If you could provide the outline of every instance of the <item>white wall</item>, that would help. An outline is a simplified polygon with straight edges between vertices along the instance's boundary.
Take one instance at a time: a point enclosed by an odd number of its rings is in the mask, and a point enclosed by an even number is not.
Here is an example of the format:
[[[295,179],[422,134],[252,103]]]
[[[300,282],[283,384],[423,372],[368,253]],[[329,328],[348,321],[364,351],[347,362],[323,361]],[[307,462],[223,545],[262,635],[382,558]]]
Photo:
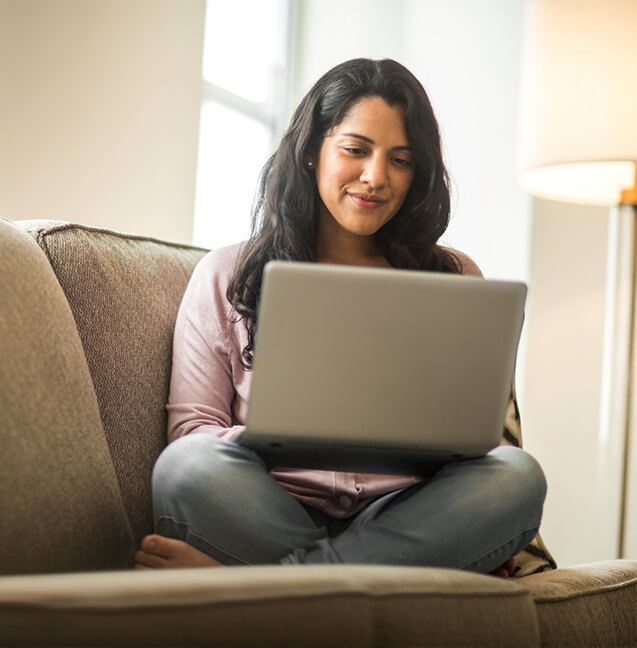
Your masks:
[[[542,534],[560,564],[565,565],[614,558],[603,538],[613,531],[599,525],[600,518],[595,515],[600,410],[608,216],[608,210],[600,207],[584,207],[538,200],[534,204],[529,305],[526,325],[528,333],[525,409],[522,417],[525,446],[541,463],[549,480]]]
[[[189,242],[191,238],[201,81],[201,66],[204,0],[90,0],[1,0],[0,13],[0,215],[12,219],[48,218],[74,221]]]
[[[299,0],[297,7],[298,26],[295,95],[297,102],[321,75],[335,65],[349,59],[361,57],[402,59],[404,54],[405,0],[303,0]]]

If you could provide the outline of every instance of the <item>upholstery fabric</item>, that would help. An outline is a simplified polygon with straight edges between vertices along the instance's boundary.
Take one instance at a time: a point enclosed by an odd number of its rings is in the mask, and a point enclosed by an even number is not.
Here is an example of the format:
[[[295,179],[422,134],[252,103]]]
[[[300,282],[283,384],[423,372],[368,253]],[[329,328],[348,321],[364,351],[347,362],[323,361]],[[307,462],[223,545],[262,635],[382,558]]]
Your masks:
[[[542,641],[544,646],[570,646],[574,647],[599,646],[637,647],[637,562],[626,560],[613,560],[560,569],[549,573],[530,576],[519,582],[531,591],[535,599]]]
[[[33,577],[4,579],[0,593],[0,642],[3,646],[58,645],[211,646],[335,646],[339,647],[376,646],[480,646],[521,648],[540,645],[531,593],[512,581],[453,570],[413,568],[342,566],[263,566],[200,570],[168,570],[153,572],[100,574],[98,580],[82,574],[68,576],[64,580]]]
[[[72,224],[56,224],[25,221],[20,224],[30,232],[47,255],[72,310],[94,384],[106,437],[120,485],[123,500],[137,545],[142,536],[153,531],[150,480],[153,464],[165,445],[165,411],[170,375],[173,330],[177,311],[191,272],[206,250]]]
[[[134,548],[131,530],[125,513],[99,415],[98,406],[91,379],[70,309],[48,261],[31,238],[12,223],[0,219],[0,399],[0,574],[122,568],[131,562]]]

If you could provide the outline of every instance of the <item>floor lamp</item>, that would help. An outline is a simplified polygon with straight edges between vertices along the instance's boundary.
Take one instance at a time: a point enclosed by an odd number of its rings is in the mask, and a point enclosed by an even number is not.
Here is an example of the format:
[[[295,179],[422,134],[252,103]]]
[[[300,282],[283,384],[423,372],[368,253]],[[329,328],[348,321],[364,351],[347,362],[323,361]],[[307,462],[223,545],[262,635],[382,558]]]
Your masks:
[[[522,63],[518,152],[519,182],[523,189],[535,196],[569,202],[610,206],[609,255],[605,325],[603,388],[598,453],[598,502],[594,503],[600,524],[612,524],[616,556],[637,557],[637,359],[636,351],[637,223],[637,0],[526,0]]]

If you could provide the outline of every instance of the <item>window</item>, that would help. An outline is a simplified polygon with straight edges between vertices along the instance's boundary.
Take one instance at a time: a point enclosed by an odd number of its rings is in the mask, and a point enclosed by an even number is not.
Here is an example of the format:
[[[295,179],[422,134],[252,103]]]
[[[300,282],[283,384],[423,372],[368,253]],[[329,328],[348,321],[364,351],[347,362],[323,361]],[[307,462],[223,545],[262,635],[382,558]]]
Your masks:
[[[283,129],[286,114],[291,75],[289,54],[294,4],[291,0],[207,0],[202,72],[204,88],[201,111],[193,240],[195,244],[211,248],[221,247],[246,239],[249,233],[250,213],[260,170],[275,147]]]

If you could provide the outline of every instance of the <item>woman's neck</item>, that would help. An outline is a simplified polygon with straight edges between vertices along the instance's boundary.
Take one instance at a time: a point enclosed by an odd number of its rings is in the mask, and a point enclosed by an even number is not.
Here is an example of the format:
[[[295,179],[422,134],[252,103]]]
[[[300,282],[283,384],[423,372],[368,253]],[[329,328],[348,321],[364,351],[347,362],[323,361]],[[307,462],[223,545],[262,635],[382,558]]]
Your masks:
[[[367,237],[356,236],[333,227],[319,227],[317,242],[317,256],[319,262],[350,265],[390,267],[389,263],[382,253],[373,236]]]
[[[319,254],[318,261],[324,263],[351,265],[377,267],[390,267],[390,265],[386,258],[381,254],[365,256],[355,255],[357,256],[340,256],[336,254]]]

